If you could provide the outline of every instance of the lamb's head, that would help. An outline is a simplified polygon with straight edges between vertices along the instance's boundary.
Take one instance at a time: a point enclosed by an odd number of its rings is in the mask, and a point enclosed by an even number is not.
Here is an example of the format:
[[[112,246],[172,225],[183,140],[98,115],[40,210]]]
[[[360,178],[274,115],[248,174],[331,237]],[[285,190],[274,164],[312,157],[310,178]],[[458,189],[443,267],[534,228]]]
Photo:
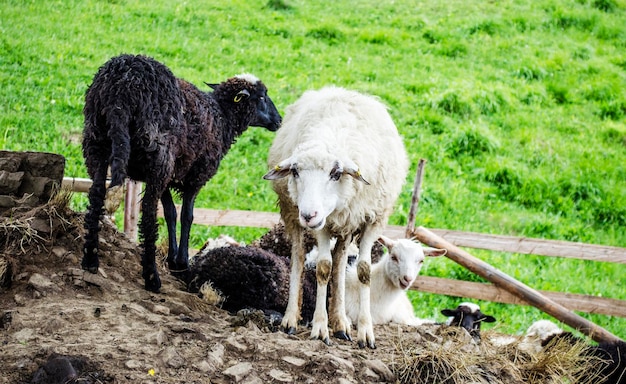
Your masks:
[[[468,302],[464,302],[459,304],[456,309],[445,309],[440,312],[444,315],[451,317],[448,324],[452,326],[459,326],[465,328],[475,339],[480,339],[480,329],[482,322],[487,322],[491,323],[496,321],[493,316],[483,314],[480,309],[480,307],[476,304]]]
[[[386,246],[389,252],[385,261],[385,274],[390,282],[395,286],[406,291],[411,286],[417,277],[421,269],[426,256],[433,257],[441,256],[446,253],[446,249],[439,249],[424,247],[418,243],[408,239],[403,239],[393,240],[385,236],[381,236],[378,241]]]
[[[228,118],[239,119],[244,118],[244,130],[248,126],[264,127],[271,131],[276,131],[280,126],[282,118],[270,97],[268,95],[266,86],[256,76],[249,74],[242,74],[231,78],[219,84],[207,84],[214,90],[213,95],[221,106]]]
[[[351,159],[340,159],[326,150],[323,143],[306,142],[297,147],[291,157],[283,160],[267,173],[263,178],[267,180],[278,180],[289,176],[288,185],[289,195],[294,204],[298,207],[300,225],[307,229],[318,230],[323,228],[329,215],[336,210],[344,209],[354,194],[354,182],[369,184],[360,173],[357,165]]]

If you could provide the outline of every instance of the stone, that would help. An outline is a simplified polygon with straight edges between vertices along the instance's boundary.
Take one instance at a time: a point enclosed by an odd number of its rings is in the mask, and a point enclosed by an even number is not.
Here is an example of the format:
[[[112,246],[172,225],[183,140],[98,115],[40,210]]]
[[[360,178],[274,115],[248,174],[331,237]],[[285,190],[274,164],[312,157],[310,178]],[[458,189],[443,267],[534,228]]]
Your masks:
[[[251,373],[253,368],[252,363],[248,362],[242,362],[234,365],[223,371],[223,375],[224,374],[234,379],[235,382],[240,382],[247,376]]]
[[[395,381],[395,376],[388,366],[380,360],[376,359],[377,360],[366,360],[364,363],[366,367],[370,369],[378,375],[384,379],[384,381],[391,382]]]
[[[281,370],[275,369],[271,369],[269,373],[270,377],[271,377],[275,380],[281,382],[293,382],[294,379],[293,379],[292,375],[288,373]]]

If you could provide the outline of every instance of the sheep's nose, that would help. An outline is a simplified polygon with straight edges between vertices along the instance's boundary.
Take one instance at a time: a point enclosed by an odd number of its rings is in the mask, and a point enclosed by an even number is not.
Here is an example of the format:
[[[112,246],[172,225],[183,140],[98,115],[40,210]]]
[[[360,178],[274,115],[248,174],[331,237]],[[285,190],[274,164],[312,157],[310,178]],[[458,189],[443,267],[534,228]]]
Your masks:
[[[302,217],[307,223],[311,221],[311,219],[317,216],[317,212],[315,212],[312,214],[306,213],[302,214]]]
[[[403,281],[405,284],[406,285],[410,285],[412,281],[411,277],[407,275],[406,275],[404,276],[403,277]]]

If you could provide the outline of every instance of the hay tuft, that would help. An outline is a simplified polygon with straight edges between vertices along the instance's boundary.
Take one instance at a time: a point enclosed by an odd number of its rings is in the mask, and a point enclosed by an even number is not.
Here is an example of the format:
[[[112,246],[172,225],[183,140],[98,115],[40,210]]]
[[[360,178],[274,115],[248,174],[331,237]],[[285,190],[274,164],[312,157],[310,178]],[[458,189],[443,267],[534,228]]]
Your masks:
[[[437,332],[437,342],[426,341],[406,346],[406,340],[399,337],[394,341],[395,349],[391,367],[400,383],[477,384],[482,383],[523,384],[568,383],[589,382],[601,382],[599,375],[589,376],[591,372],[597,372],[602,360],[585,353],[589,345],[581,340],[574,342],[563,340],[558,340],[535,353],[528,353],[518,348],[519,340],[506,345],[497,345],[491,342],[489,331],[483,335],[482,341],[476,343],[462,328],[441,326]],[[429,340],[429,336],[422,339]]]

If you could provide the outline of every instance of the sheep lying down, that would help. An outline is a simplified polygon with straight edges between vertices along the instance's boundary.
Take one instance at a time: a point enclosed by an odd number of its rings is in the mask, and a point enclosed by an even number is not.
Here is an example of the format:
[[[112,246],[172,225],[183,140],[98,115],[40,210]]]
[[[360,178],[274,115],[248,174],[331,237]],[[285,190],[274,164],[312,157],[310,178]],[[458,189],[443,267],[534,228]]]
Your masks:
[[[289,259],[256,247],[225,246],[202,252],[192,258],[189,288],[190,292],[199,292],[201,287],[208,282],[224,297],[223,308],[231,312],[236,312],[241,309],[250,308],[260,309],[267,313],[284,312],[287,307],[289,279]],[[413,307],[406,293],[417,277],[426,256],[440,256],[445,254],[445,250],[423,247],[418,243],[405,239],[393,240],[382,236],[379,241],[385,245],[389,252],[382,255],[381,260],[373,265],[371,276],[371,307],[373,324],[393,323],[415,326],[433,322],[417,318],[414,314]],[[307,269],[314,273],[304,273],[302,319],[306,324],[312,320],[315,304],[315,264],[318,250],[314,248],[307,256]],[[348,265],[346,272],[346,302],[347,316],[353,324],[357,322],[359,306],[359,282],[355,265]],[[358,248],[352,244],[348,250],[349,255],[358,255]]]

